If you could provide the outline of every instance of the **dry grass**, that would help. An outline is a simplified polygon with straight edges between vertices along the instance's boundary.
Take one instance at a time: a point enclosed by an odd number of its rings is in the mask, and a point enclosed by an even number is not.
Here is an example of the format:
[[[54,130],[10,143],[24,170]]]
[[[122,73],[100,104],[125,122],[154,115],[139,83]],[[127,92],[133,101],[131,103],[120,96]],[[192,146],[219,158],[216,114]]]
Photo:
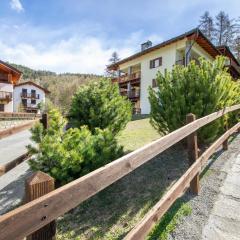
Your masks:
[[[166,190],[183,174],[187,167],[186,154],[180,146],[175,146],[142,166],[133,172],[91,198],[58,220],[58,234],[57,239],[61,239],[102,240],[122,239],[146,213],[161,197]],[[159,137],[155,130],[151,126],[148,119],[143,119],[130,122],[125,130],[119,137],[119,141],[124,144],[126,151],[131,151],[145,144],[154,140]]]
[[[119,143],[124,146],[124,150],[127,151],[132,151],[143,146],[148,143],[152,142],[154,140],[158,139],[160,136],[156,130],[150,125],[149,118],[144,118],[146,119],[142,119],[129,122],[126,128],[121,134],[119,137]]]

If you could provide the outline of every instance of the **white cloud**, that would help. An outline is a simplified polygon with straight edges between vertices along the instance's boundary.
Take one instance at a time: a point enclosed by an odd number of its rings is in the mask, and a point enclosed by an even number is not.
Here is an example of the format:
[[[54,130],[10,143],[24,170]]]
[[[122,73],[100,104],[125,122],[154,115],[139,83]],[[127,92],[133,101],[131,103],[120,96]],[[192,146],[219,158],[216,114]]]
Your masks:
[[[147,40],[153,40],[154,43],[158,43],[162,39],[155,35],[146,36],[142,30],[134,32],[124,39],[115,39],[108,36],[101,36],[97,35],[92,32],[84,31],[82,27],[79,32],[70,31],[72,35],[69,37],[69,32],[65,29],[55,29],[55,30],[39,28],[35,26],[21,25],[17,25],[12,28],[10,24],[0,24],[0,36],[5,34],[1,34],[11,29],[10,34],[7,40],[0,37],[0,59],[14,63],[21,64],[36,69],[50,70],[60,73],[66,72],[103,74],[109,59],[113,51],[117,51],[122,59],[140,50],[140,43],[141,43]],[[27,34],[28,38],[25,37]]]
[[[2,60],[8,61],[14,63],[22,64],[35,69],[42,69],[55,71],[59,73],[64,72],[94,73],[99,74],[103,74],[106,65],[113,51],[117,50],[120,56],[125,57],[133,53],[133,48],[125,46],[117,49],[112,47],[106,48],[104,46],[104,41],[100,39],[91,37],[82,38],[74,37],[67,40],[63,40],[51,45],[48,47],[42,47],[40,50],[38,47],[31,44],[19,43],[13,46],[8,45],[0,41],[0,48],[1,56]]]
[[[24,11],[24,9],[20,1],[21,0],[11,0],[10,3],[10,5],[12,9],[17,11],[18,12]]]

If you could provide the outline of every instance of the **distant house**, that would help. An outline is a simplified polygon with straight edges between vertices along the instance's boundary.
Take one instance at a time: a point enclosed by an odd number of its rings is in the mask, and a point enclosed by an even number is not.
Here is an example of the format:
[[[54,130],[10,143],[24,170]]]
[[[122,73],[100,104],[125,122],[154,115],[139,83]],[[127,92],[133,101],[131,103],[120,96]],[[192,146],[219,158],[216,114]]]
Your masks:
[[[27,112],[38,112],[40,103],[45,103],[45,95],[50,93],[48,90],[33,82],[29,81],[20,83],[14,85],[14,92],[13,96],[14,102],[14,106],[13,111],[16,112],[22,111]]]
[[[50,93],[48,90],[30,81],[26,82],[19,82],[22,74],[21,72],[12,66],[0,60],[0,112],[38,112],[39,107],[38,107],[40,103],[45,103],[45,95]]]
[[[18,83],[21,76],[21,72],[12,66],[0,60],[0,112],[13,112],[13,97],[14,85],[16,85]]]
[[[158,71],[162,73],[166,70],[171,70],[174,65],[187,65],[191,60],[195,60],[198,64],[198,58],[203,57],[209,61],[213,61],[217,55],[222,55],[227,56],[229,60],[226,64],[229,68],[229,72],[232,74],[233,78],[240,78],[240,65],[228,47],[224,46],[215,47],[204,35],[199,29],[194,29],[190,31],[154,46],[152,44],[149,40],[141,45],[141,51],[133,55],[119,61],[118,62],[108,66],[108,70],[118,72],[118,77],[111,80],[119,84],[120,92],[123,95],[127,96],[133,105],[134,113],[150,114],[150,104],[148,100],[148,86],[156,87],[156,83],[155,79]]]

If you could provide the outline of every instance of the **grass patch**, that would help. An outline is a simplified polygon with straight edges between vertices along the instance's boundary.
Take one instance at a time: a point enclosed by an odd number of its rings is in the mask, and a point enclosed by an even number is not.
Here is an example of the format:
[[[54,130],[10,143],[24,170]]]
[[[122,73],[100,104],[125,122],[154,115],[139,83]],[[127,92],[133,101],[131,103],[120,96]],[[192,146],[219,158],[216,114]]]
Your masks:
[[[156,203],[162,196],[186,170],[188,166],[187,155],[181,145],[176,145],[150,161],[102,191],[81,204],[70,212],[58,219],[57,224],[57,240],[73,239],[78,240],[121,240],[143,217]],[[134,150],[160,137],[158,133],[153,129],[149,122],[149,119],[145,118],[129,122],[126,128],[119,137],[119,142],[123,145],[126,152]]]
[[[145,118],[143,119],[135,120],[128,123],[126,127],[122,132],[118,138],[119,143],[124,146],[124,151],[127,152],[135,150],[145,145],[146,144],[151,142],[159,138],[160,138],[160,136],[158,132],[152,127],[149,121],[149,118]]]
[[[147,240],[167,240],[170,233],[174,231],[181,218],[184,216],[190,215],[192,211],[192,210],[189,204],[185,203],[182,199],[178,199],[163,217],[158,225],[156,225],[148,237]]]

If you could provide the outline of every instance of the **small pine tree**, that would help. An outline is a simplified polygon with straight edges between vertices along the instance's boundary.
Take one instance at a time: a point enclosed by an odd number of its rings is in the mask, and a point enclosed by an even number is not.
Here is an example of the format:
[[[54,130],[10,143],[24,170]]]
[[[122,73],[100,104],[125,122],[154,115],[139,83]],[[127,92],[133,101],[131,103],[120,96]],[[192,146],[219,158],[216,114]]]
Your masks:
[[[31,129],[32,135],[32,140],[38,144],[28,146],[29,153],[34,154],[34,156],[29,162],[31,169],[35,171],[39,170],[49,174],[55,179],[57,185],[63,185],[92,171],[110,162],[123,155],[123,148],[119,145],[109,129],[102,130],[96,128],[94,136],[89,129],[85,126],[78,128],[72,128],[64,132],[64,128],[66,121],[56,109],[49,110],[49,128],[45,130],[42,125],[39,123]]]
[[[240,88],[239,83],[233,81],[225,66],[225,57],[219,57],[212,63],[200,58],[200,67],[193,61],[186,67],[176,65],[171,72],[166,72],[165,75],[158,73],[156,81],[157,81],[158,92],[152,88],[149,89],[149,98],[151,106],[150,120],[152,125],[162,134],[166,134],[179,128],[185,124],[186,116],[189,113],[193,113],[198,118],[208,115],[227,106],[228,106],[240,103]],[[212,123],[200,129],[199,134],[200,143],[207,143],[213,140],[223,128],[222,122],[221,120],[217,120]]]
[[[69,115],[70,124],[75,127],[79,127],[86,124],[93,134],[96,128],[104,129],[108,129],[115,135],[126,126],[127,122],[131,119],[131,115],[132,107],[130,102],[124,97],[119,94],[119,89],[117,84],[112,84],[108,79],[104,79],[81,87],[73,97]]]

